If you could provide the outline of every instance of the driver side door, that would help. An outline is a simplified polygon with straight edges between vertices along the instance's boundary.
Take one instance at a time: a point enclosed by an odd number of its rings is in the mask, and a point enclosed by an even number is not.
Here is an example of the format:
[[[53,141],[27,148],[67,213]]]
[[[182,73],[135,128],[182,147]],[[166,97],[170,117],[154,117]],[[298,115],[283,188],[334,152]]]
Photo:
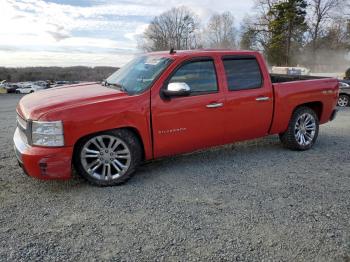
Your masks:
[[[212,57],[207,57],[188,60],[176,67],[163,84],[163,88],[166,88],[169,83],[186,83],[190,88],[190,94],[186,96],[181,96],[165,98],[160,94],[152,94],[152,118],[154,149],[154,156],[155,158],[189,152],[200,149],[221,144],[224,142],[225,131],[223,127],[224,119],[224,96],[218,81],[216,65]]]

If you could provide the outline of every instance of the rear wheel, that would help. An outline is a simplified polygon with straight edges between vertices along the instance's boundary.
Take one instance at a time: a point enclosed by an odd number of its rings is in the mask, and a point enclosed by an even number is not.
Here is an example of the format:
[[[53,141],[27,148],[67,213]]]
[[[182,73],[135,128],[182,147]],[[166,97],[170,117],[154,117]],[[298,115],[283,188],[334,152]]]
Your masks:
[[[142,153],[142,149],[139,140],[131,131],[122,129],[120,130],[105,132],[88,137],[82,140],[77,146],[74,157],[75,166],[79,174],[94,185],[103,186],[112,186],[121,184],[128,180],[135,171],[141,161]]]
[[[286,132],[280,135],[280,139],[284,146],[290,149],[295,150],[300,150],[300,151],[309,149],[313,146],[317,139],[319,130],[319,121],[317,116],[315,112],[311,109],[307,107],[299,107],[294,111]]]
[[[338,103],[337,102],[338,106],[342,107],[346,107],[349,106],[350,101],[349,96],[343,94],[339,96]]]

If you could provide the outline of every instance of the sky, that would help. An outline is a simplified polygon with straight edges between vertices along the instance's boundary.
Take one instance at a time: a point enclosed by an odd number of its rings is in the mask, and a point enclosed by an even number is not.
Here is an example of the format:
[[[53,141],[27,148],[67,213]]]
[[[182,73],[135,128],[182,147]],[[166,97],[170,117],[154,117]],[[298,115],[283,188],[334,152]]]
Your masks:
[[[237,26],[252,9],[255,0],[138,0],[0,0],[0,66],[14,67],[35,66],[72,66],[76,65],[95,66],[121,66],[141,52],[137,47],[137,38],[147,27],[152,18],[173,7],[186,6],[196,13],[202,21],[207,21],[211,14],[227,11],[231,11],[235,17]]]

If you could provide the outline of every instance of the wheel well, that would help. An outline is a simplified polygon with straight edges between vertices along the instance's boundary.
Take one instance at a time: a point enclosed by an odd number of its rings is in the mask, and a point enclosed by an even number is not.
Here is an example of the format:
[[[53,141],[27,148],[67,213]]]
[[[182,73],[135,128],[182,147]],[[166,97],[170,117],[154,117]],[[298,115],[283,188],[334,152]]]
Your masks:
[[[78,146],[79,142],[88,137],[91,136],[101,133],[109,131],[111,131],[119,129],[124,129],[129,131],[132,132],[139,141],[142,148],[142,160],[144,160],[145,156],[145,151],[143,141],[139,132],[136,128],[132,127],[122,127],[124,128],[120,128],[114,129],[106,130],[94,133],[88,134],[80,138],[76,141],[74,145],[73,153],[74,155],[77,149],[77,144]]]
[[[308,107],[311,109],[317,114],[319,120],[320,119],[321,119],[323,111],[323,105],[322,103],[317,101],[318,102],[312,102],[303,104],[298,106],[294,111],[298,108],[303,106]]]
[[[344,95],[350,98],[350,95],[346,93],[339,93],[339,97],[340,95]]]
[[[131,132],[136,136],[140,143],[142,150],[142,160],[144,160],[145,156],[145,151],[143,141],[141,136],[139,132],[136,128],[132,127],[124,127],[126,128],[122,128],[120,129],[125,129],[130,131]]]

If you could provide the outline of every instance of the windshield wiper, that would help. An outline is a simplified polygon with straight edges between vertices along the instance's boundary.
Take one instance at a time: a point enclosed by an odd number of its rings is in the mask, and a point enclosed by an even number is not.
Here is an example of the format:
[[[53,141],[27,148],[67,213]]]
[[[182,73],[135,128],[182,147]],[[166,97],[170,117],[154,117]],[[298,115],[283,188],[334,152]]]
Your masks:
[[[107,86],[112,86],[117,87],[120,91],[127,92],[128,92],[126,88],[121,84],[117,83],[110,83],[106,81],[107,82],[105,82]]]

